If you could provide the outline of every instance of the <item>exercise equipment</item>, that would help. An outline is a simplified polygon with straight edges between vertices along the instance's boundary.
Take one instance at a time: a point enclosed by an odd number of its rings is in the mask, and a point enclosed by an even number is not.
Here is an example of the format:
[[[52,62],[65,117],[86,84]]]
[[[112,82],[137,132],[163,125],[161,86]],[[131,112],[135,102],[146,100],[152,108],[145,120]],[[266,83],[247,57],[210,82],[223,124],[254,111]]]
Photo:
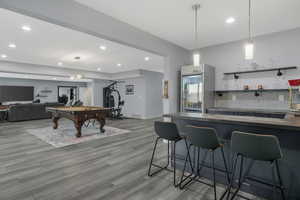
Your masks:
[[[121,82],[119,81],[113,81],[112,83],[107,86],[103,88],[103,106],[106,108],[110,108],[109,117],[115,119],[122,119],[122,113],[121,115],[122,108],[124,105],[124,100],[121,99],[121,97],[120,93],[117,89],[117,84]]]

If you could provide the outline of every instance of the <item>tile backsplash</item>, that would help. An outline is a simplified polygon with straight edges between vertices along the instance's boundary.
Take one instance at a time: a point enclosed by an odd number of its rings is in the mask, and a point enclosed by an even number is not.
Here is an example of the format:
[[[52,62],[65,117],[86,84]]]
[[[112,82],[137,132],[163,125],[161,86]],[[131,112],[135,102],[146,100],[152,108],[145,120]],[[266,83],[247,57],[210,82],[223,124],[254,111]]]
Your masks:
[[[252,92],[230,92],[222,93],[222,97],[217,94],[216,93],[215,103],[216,107],[237,108],[261,109],[283,110],[287,110],[288,108],[288,98],[289,94],[288,91],[278,91],[274,92],[269,91],[259,92],[259,96],[254,96],[255,92],[250,91]]]

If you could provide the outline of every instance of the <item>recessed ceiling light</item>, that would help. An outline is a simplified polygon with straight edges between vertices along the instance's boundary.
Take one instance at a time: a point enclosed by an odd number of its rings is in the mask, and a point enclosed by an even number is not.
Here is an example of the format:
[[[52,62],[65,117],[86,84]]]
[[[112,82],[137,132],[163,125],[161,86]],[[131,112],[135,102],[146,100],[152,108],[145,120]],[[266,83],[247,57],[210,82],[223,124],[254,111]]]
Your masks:
[[[148,57],[143,58],[146,60],[144,61],[149,61],[151,59]]]
[[[6,54],[2,54],[1,57],[2,58],[7,58],[7,55]]]
[[[74,76],[70,76],[70,79],[73,80],[76,78]]]
[[[102,50],[106,50],[108,48],[105,46],[101,45],[99,48]]]
[[[63,63],[62,62],[58,62],[57,65],[59,66],[63,66]]]
[[[16,44],[12,43],[11,43],[7,46],[10,48],[16,48]]]
[[[53,80],[57,80],[58,79],[54,77]]]
[[[22,28],[23,31],[27,32],[31,31],[31,27],[27,25],[23,25]]]
[[[230,17],[226,19],[226,23],[229,24],[231,24],[235,22],[235,18],[231,17]]]
[[[119,63],[116,65],[119,66],[119,67],[123,65]]]
[[[97,71],[101,71],[101,68],[99,67],[98,66]]]

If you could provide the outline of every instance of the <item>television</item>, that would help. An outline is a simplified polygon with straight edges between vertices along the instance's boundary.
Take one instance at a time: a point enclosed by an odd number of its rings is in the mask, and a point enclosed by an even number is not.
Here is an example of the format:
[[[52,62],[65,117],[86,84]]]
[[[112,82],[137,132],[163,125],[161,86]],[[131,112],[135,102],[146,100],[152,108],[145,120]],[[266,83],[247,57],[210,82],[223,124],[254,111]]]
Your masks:
[[[34,87],[30,86],[0,86],[0,102],[17,101],[32,101],[34,98]]]

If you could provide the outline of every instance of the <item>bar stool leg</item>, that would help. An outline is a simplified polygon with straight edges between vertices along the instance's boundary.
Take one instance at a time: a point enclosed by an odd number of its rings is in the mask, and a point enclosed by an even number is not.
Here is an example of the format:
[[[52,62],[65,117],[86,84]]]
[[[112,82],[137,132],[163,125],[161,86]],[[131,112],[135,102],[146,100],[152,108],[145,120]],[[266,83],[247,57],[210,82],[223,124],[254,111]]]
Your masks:
[[[184,167],[182,173],[181,179],[179,184],[179,188],[182,189],[194,179],[189,180],[188,182],[183,185],[182,184],[183,182],[192,176],[193,176],[194,170],[194,166],[193,168],[192,161],[190,155],[190,153],[189,153],[192,146],[191,144],[188,148],[188,145],[186,141],[184,142],[186,142],[187,154],[185,158]],[[189,174],[189,175],[184,178],[185,174],[185,173],[187,162],[191,163],[190,164],[190,167],[192,171],[193,172]]]
[[[198,146],[197,151],[197,170],[196,175],[199,176],[200,176],[200,149]]]
[[[220,147],[220,148],[222,155],[223,160],[226,173],[226,177],[229,185],[230,181],[230,178],[228,169],[226,161],[223,147]]]
[[[155,164],[153,164],[153,162],[157,146],[158,142],[161,138],[160,137],[156,137],[158,138],[156,139],[152,154],[150,163],[148,171],[148,176],[150,177],[156,174],[165,169],[167,169],[167,168],[169,165],[169,156],[170,158],[169,149],[169,143],[170,143],[168,140],[168,149],[167,162],[166,166],[162,167]],[[151,171],[152,166],[156,166],[154,167],[160,168],[158,170],[153,172],[152,174]]]
[[[238,182],[238,186],[236,190],[231,198],[231,200],[233,200],[239,191],[242,183],[242,182],[241,178],[242,180],[243,166],[244,158],[241,154],[240,156],[241,157],[240,166],[239,175]]]
[[[174,167],[173,171],[174,169],[173,174],[173,182],[174,180],[173,184],[176,188],[178,185],[177,183],[176,185],[176,142],[173,142],[173,169]]]
[[[282,199],[285,200],[285,195],[283,189],[283,185],[279,169],[278,160],[275,160],[275,163],[277,175],[279,183],[279,187],[281,194]]]
[[[226,200],[230,200],[229,199],[231,193],[231,189],[233,186],[234,177],[235,173],[238,160],[239,155],[238,154],[233,156],[235,157],[232,167],[232,171],[231,178],[229,185],[227,189],[228,193],[227,194]],[[222,197],[221,199],[223,199]]]
[[[212,164],[213,178],[213,182],[214,194],[215,200],[217,199],[216,191],[216,187],[215,172],[215,167],[214,160],[215,162],[214,155],[214,151],[211,151],[212,156],[211,159]]]

